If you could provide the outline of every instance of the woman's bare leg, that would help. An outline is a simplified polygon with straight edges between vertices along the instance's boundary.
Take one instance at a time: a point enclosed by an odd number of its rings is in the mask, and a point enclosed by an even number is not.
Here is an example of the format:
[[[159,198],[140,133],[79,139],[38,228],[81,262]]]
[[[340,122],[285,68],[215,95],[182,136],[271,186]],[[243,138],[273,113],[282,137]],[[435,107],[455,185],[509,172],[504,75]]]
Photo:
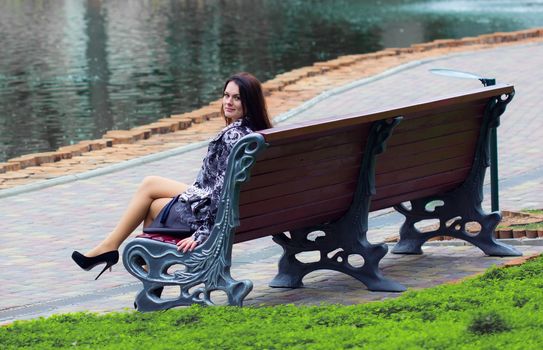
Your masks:
[[[156,176],[149,176],[144,179],[133,197],[123,215],[114,229],[102,242],[85,254],[88,258],[110,251],[118,249],[121,244],[144,220],[147,225],[168,202],[172,197],[185,191],[188,187],[186,184],[165,178]]]

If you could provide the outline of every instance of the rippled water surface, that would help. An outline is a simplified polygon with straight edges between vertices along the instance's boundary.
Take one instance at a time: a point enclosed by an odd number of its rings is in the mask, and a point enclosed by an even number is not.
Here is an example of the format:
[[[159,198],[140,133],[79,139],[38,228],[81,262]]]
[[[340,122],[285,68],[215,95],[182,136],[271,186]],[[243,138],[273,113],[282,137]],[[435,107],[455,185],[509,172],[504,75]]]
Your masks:
[[[387,47],[400,47],[441,38],[455,38],[499,31],[509,31],[543,26],[543,1],[485,0],[474,1],[352,0],[273,1],[269,0],[195,0],[147,1],[125,0],[108,1],[90,0],[0,0],[0,162],[22,154],[50,150],[86,139],[98,138],[110,129],[126,129],[153,121],[171,114],[189,111],[218,98],[223,81],[235,71],[250,71],[264,81],[282,72],[345,54],[371,52]]]

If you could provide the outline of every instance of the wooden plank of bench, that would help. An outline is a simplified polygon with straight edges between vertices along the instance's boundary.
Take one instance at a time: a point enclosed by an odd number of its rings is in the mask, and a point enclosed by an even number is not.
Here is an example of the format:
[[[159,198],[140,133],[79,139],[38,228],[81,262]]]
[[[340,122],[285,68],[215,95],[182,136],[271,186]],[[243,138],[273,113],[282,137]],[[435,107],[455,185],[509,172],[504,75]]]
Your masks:
[[[446,159],[418,166],[410,167],[392,172],[380,174],[376,179],[376,185],[378,190],[381,191],[389,185],[407,182],[414,179],[421,178],[426,178],[432,175],[440,176],[442,174],[459,169],[470,168],[474,158],[470,155],[463,155],[458,157]]]
[[[353,194],[356,187],[356,181],[351,182],[348,182],[323,186],[282,196],[259,201],[258,203],[251,203],[240,205],[240,219],[248,218],[287,208],[295,207],[317,201],[323,198],[327,198],[342,197],[350,193]]]
[[[358,174],[359,167],[343,168],[341,172],[330,172],[322,176],[311,177],[311,182],[304,178],[300,178],[289,182],[290,183],[282,183],[241,192],[240,205],[244,205],[249,203],[253,203],[279,197],[294,193],[298,193],[317,188],[325,187],[325,186],[344,183],[350,183],[354,181]]]
[[[346,211],[351,203],[352,199],[352,194],[348,194],[342,197],[324,198],[318,201],[311,202],[298,206],[272,212],[254,217],[246,218],[242,221],[239,227],[239,232],[253,230],[272,225],[279,221],[284,221],[293,222],[299,220],[304,220],[307,216],[311,216],[332,211]]]
[[[387,147],[387,152],[379,156],[380,163],[379,161],[376,166],[378,170],[381,168],[386,168],[385,164],[382,164],[384,158],[393,159],[398,159],[402,157],[413,155],[419,155],[427,151],[429,154],[433,150],[438,151],[439,149],[446,148],[457,145],[463,141],[470,142],[471,145],[479,134],[479,130],[472,130],[460,133],[437,138],[422,140],[418,142],[410,143],[408,147],[397,146],[395,147]]]
[[[458,187],[458,182],[454,182],[450,183],[442,184],[432,187],[429,187],[423,190],[417,192],[411,193],[405,193],[399,194],[395,196],[389,197],[385,197],[377,198],[371,202],[371,211],[374,211],[391,207],[407,201],[414,200],[427,197],[433,195],[437,193],[446,193],[455,189]],[[409,195],[413,195],[412,199]]]
[[[416,192],[439,185],[455,183],[460,184],[464,181],[468,174],[471,167],[471,163],[469,166],[440,173],[434,173],[428,176],[411,180],[406,180],[400,183],[394,183],[376,187],[377,194],[373,198],[376,200],[387,197],[395,196],[401,194],[411,193]]]
[[[286,231],[304,228],[335,220],[342,216],[346,212],[343,210],[330,211],[324,212],[311,216],[306,216],[303,220],[283,221],[276,222],[272,225],[262,228],[243,232],[236,231],[234,239],[236,243],[277,234]]]
[[[282,158],[266,160],[257,163],[254,167],[252,177],[255,177],[263,173],[270,173],[285,169],[287,169],[315,165],[322,161],[325,161],[344,158],[351,159],[353,155],[361,155],[363,151],[361,144],[350,143],[328,148],[306,152],[306,153],[290,155],[286,155]]]
[[[417,130],[420,128],[424,128],[462,121],[468,119],[478,118],[478,117],[482,118],[484,110],[487,101],[476,101],[476,104],[469,104],[463,105],[452,110],[441,112],[434,111],[433,113],[426,111],[410,114],[407,116],[410,121],[404,125],[403,122],[398,126],[393,135],[397,136],[409,131]]]
[[[452,135],[470,131],[472,130],[479,131],[481,126],[481,118],[475,119],[464,120],[454,123],[442,124],[442,125],[425,128],[420,128],[419,132],[412,131],[403,133],[392,138],[389,146],[392,147],[399,145],[406,146],[411,143],[419,142],[424,140],[443,137],[448,135]]]
[[[444,145],[446,146],[430,150],[426,153],[424,157],[421,157],[419,152],[415,153],[407,154],[404,151],[406,147],[396,146],[400,148],[392,152],[379,155],[376,170],[376,177],[380,177],[382,174],[386,174],[390,172],[401,170],[433,162],[436,160],[441,160],[453,158],[468,154],[472,154],[476,144],[476,140],[470,139],[467,141],[462,140],[460,137],[456,137],[451,141],[458,140],[451,145]]]
[[[353,127],[327,133],[321,136],[315,136],[312,138],[302,141],[286,143],[271,144],[265,152],[257,158],[257,164],[265,160],[283,157],[288,154],[291,155],[303,153],[312,150],[317,150],[331,148],[345,144],[360,143],[360,140],[367,138],[367,133],[369,132],[369,128],[365,127]],[[255,174],[253,170],[251,174]]]
[[[312,177],[321,176],[332,173],[337,174],[338,169],[358,168],[361,162],[363,153],[353,152],[354,154],[347,156],[337,157],[323,160],[315,164],[308,164],[301,162],[295,163],[290,167],[286,168],[282,166],[274,171],[271,171],[252,176],[250,182],[242,186],[242,191],[247,191],[293,181],[302,178],[310,180]]]
[[[451,96],[439,97],[429,100],[420,101],[408,106],[397,107],[386,110],[378,110],[369,112],[361,116],[358,114],[351,114],[301,123],[277,127],[270,129],[259,131],[265,138],[266,142],[273,144],[278,144],[286,142],[290,139],[296,139],[301,140],[313,137],[307,133],[309,129],[315,135],[321,132],[325,133],[332,129],[346,128],[355,126],[378,120],[393,118],[400,115],[404,116],[441,108],[445,111],[458,108],[456,105],[464,103],[469,104],[471,103],[476,104],[487,99],[500,94],[510,94],[513,90],[511,85],[500,84],[492,87],[492,89],[486,88],[477,89],[468,94],[459,93]]]

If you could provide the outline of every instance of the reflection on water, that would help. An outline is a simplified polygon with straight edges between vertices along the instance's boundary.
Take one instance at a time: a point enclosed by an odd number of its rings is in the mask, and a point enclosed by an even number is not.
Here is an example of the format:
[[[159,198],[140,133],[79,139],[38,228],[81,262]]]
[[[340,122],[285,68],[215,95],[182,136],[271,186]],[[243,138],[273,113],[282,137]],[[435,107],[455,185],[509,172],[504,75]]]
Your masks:
[[[90,0],[0,0],[0,161],[22,154],[50,150],[85,139],[97,138],[110,129],[126,129],[153,121],[171,114],[189,111],[218,98],[223,81],[233,72],[250,71],[264,81],[282,72],[345,54],[369,52],[388,47],[399,47],[440,38],[454,38],[498,31],[507,31],[543,26],[543,1],[451,1],[379,0],[369,1],[347,0],[332,1],[322,0],[304,1],[290,0],[198,0],[143,1],[125,0],[110,1]]]

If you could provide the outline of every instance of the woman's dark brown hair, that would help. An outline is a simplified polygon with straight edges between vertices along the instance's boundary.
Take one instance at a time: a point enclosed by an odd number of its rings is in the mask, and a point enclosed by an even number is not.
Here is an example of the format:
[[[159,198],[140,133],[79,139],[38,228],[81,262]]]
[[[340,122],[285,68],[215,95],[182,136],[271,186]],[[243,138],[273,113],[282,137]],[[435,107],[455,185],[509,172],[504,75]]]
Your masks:
[[[224,93],[229,82],[234,82],[239,87],[240,97],[245,115],[244,116],[248,121],[254,131],[266,129],[272,127],[268,114],[261,84],[254,76],[249,73],[244,72],[233,75],[226,80],[223,90]],[[224,118],[227,125],[233,121],[225,117],[224,108],[222,105],[221,110],[221,116]]]

